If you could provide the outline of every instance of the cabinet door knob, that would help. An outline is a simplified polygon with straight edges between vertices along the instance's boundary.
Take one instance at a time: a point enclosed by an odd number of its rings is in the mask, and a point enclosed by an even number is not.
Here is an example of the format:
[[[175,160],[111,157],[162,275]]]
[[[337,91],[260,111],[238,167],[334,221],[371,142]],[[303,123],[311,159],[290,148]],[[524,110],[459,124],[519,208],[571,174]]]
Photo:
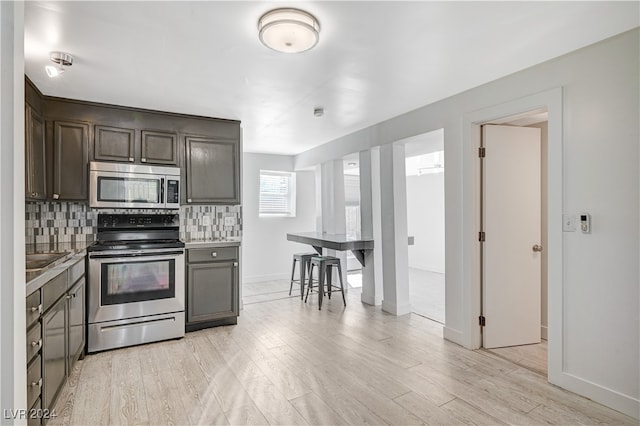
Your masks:
[[[31,195],[32,197],[36,197],[37,195],[37,193],[36,192],[32,192]]]
[[[42,304],[39,304],[41,305],[31,307],[30,310],[30,312],[35,313],[35,312],[42,313]]]
[[[66,299],[68,300],[72,298],[72,295],[70,294],[68,295],[66,295]]]
[[[217,256],[217,252],[212,252],[211,255],[211,257],[216,258]]]
[[[146,162],[147,161],[146,158],[141,158],[141,162]]]
[[[55,194],[54,192],[53,197],[53,199],[59,199],[59,194]]]
[[[31,387],[41,387],[42,385],[42,378],[40,378],[37,382],[33,382],[31,383]]]
[[[128,160],[130,162],[134,162],[134,158],[133,157],[129,157]]]
[[[193,200],[189,198],[188,200],[187,198],[187,202],[191,203],[192,201]]]
[[[238,267],[238,262],[234,262],[233,265],[234,267]]]
[[[38,340],[40,341],[32,341],[31,344],[32,347],[37,347],[35,346],[41,347],[42,345],[42,339]]]

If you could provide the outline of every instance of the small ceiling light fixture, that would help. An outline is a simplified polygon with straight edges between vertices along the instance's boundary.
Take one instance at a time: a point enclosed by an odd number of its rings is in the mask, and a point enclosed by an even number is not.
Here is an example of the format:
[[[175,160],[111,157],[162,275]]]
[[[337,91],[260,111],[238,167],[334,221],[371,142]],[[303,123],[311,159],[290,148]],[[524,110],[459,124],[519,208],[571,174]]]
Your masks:
[[[56,51],[52,51],[50,54],[50,60],[58,65],[56,66],[49,65],[45,66],[45,70],[47,74],[50,78],[56,77],[65,72],[66,67],[70,67],[73,63],[74,57],[68,53]]]
[[[286,53],[298,53],[311,49],[318,43],[319,39],[320,26],[318,21],[314,16],[303,10],[292,8],[278,8],[270,11],[261,16],[258,22],[259,36],[261,42],[266,46],[274,50]]]

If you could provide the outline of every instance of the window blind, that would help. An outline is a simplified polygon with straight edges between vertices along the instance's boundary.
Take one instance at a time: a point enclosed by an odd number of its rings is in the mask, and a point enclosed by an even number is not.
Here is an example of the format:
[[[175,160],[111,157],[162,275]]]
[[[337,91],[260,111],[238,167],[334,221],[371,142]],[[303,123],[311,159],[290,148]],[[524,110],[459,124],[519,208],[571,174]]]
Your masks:
[[[276,215],[295,216],[295,174],[286,172],[266,171],[261,169],[260,174],[259,215]]]

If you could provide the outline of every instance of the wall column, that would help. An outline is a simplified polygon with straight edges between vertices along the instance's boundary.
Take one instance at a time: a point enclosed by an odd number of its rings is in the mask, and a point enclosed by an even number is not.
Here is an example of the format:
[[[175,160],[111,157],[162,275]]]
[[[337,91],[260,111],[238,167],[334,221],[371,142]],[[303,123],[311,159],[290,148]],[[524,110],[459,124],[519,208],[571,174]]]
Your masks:
[[[338,159],[323,163],[316,170],[316,183],[321,183],[316,188],[320,201],[320,209],[321,217],[317,219],[317,224],[321,225],[319,231],[331,234],[346,234],[346,226],[345,198],[344,179],[343,159]],[[340,258],[345,292],[348,290],[347,280],[346,257],[346,252],[324,249],[325,255],[334,256]],[[335,273],[332,277],[334,281],[339,279]]]
[[[404,145],[398,144],[388,144],[380,146],[380,184],[381,206],[381,224],[383,271],[383,293],[382,310],[395,315],[403,315],[411,312],[409,293],[408,268],[408,243],[405,163],[405,152]]]
[[[365,265],[362,269],[362,287],[361,302],[371,305],[380,305],[382,301],[382,238],[380,225],[381,221],[380,180],[380,148],[359,152],[361,232],[362,239],[372,238],[374,242],[374,250],[365,253]]]

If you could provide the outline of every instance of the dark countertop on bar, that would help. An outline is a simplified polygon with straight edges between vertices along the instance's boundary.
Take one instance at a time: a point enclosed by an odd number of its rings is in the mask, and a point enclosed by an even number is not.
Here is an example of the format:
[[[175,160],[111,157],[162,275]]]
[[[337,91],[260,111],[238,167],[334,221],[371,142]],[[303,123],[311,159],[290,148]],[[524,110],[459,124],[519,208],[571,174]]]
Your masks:
[[[307,244],[314,246],[337,250],[343,251],[348,250],[370,250],[374,248],[374,243],[373,239],[367,239],[350,237],[345,234],[331,234],[319,232],[300,232],[296,233],[287,233],[287,240]]]

